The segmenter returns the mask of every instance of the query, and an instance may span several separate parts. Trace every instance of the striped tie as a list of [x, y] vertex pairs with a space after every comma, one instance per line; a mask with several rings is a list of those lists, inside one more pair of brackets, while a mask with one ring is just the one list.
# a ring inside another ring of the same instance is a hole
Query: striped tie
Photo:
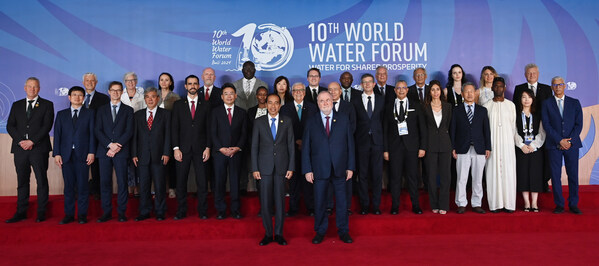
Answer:
[[473, 114], [472, 110], [472, 106], [470, 105], [468, 105], [468, 107], [467, 116], [470, 124], [472, 124]]

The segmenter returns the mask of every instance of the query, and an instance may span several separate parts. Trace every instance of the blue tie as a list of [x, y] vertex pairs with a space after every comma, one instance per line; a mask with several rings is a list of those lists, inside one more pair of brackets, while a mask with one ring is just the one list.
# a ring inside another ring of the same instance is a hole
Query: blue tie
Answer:
[[467, 105], [468, 107], [467, 116], [470, 124], [472, 124], [473, 116], [472, 108], [471, 105]]
[[303, 105], [299, 104], [297, 105], [298, 109], [298, 112], [297, 110], [299, 120], [301, 120], [302, 114], [302, 106]]
[[86, 108], [89, 108], [89, 100], [91, 95], [88, 93], [85, 98], [84, 105]]
[[563, 99], [558, 99], [558, 105], [560, 113], [560, 115], [563, 119]]
[[276, 122], [275, 124], [276, 118], [271, 118], [272, 123], [271, 124], [271, 132], [273, 136], [273, 140], [277, 139], [276, 138]]

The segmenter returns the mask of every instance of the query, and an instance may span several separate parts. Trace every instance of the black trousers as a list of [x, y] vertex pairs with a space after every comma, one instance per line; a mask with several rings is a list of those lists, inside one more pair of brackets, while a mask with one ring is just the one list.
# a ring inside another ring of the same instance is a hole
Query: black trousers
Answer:
[[295, 161], [296, 171], [294, 171], [293, 176], [289, 181], [289, 191], [290, 195], [289, 206], [289, 212], [297, 212], [299, 208], [302, 195], [303, 195], [304, 203], [308, 211], [314, 211], [314, 193], [313, 184], [309, 183], [301, 172], [301, 152], [297, 148], [295, 151]]
[[37, 196], [38, 203], [37, 214], [45, 214], [48, 201], [48, 197], [49, 191], [47, 174], [49, 153], [47, 152], [33, 151], [23, 151], [14, 152], [14, 162], [17, 175], [17, 181], [18, 185], [17, 192], [17, 214], [26, 214], [28, 207], [28, 202], [30, 194], [30, 186], [31, 168], [33, 168], [37, 184]]
[[358, 180], [360, 203], [362, 209], [368, 209], [370, 205], [369, 186], [369, 180], [371, 184], [370, 187], [372, 191], [372, 208], [378, 210], [380, 205], [381, 200], [383, 165], [383, 151], [384, 150], [372, 147], [368, 150], [361, 150], [357, 152], [356, 157], [358, 168], [359, 182]]
[[182, 216], [187, 214], [187, 186], [190, 167], [193, 164], [196, 177], [197, 193], [198, 202], [197, 209], [199, 214], [205, 215], [207, 210], [207, 204], [206, 200], [207, 196], [207, 183], [205, 171], [205, 163], [203, 162], [202, 153], [183, 153], [183, 157], [182, 162], [176, 162], [177, 183], [177, 187], [176, 191], [178, 204], [177, 209], [177, 214]]
[[[425, 158], [425, 167], [427, 168], [428, 182], [427, 181], [429, 198], [431, 209], [435, 209], [449, 211], [449, 198], [451, 178], [450, 169], [451, 171], [451, 159], [452, 157], [451, 152], [427, 152]], [[437, 177], [439, 177], [439, 186], [437, 182]]]
[[270, 214], [270, 206], [274, 205], [275, 218], [274, 233], [276, 235], [283, 235], [284, 211], [285, 189], [285, 176], [269, 175], [261, 175], [261, 179], [259, 183], [260, 190], [261, 215], [265, 231], [265, 235], [272, 238], [273, 231], [272, 218]]
[[152, 182], [154, 183], [155, 193], [154, 206], [156, 215], [164, 215], [166, 211], [166, 203], [165, 199], [166, 191], [165, 187], [166, 185], [166, 181], [164, 173], [166, 168], [161, 161], [155, 162], [150, 160], [150, 164], [144, 165], [138, 164], [138, 168], [140, 181], [140, 203], [139, 210], [141, 215], [149, 215], [152, 210], [151, 190]]
[[390, 169], [389, 178], [389, 184], [391, 189], [392, 204], [391, 208], [396, 210], [399, 208], [401, 187], [401, 178], [404, 174], [407, 181], [412, 207], [419, 207], [418, 194], [418, 178], [417, 174], [418, 160], [418, 151], [408, 151], [405, 147], [405, 145], [400, 145], [394, 150], [389, 152], [389, 157], [390, 161], [389, 165]]
[[239, 172], [243, 156], [241, 152], [236, 153], [233, 157], [228, 157], [217, 151], [213, 156], [212, 159], [214, 163], [214, 171], [215, 175], [214, 182], [215, 188], [214, 186], [215, 207], [218, 212], [225, 213], [227, 205], [225, 199], [227, 175], [228, 172], [230, 189], [229, 191], [231, 200], [231, 212], [240, 212], [239, 183]]

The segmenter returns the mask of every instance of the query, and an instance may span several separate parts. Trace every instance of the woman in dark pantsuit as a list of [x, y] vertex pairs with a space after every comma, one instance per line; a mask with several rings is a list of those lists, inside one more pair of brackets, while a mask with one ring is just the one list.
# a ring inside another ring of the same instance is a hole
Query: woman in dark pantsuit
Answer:
[[[428, 191], [431, 208], [434, 213], [446, 214], [449, 209], [449, 203], [450, 175], [451, 155], [452, 147], [449, 134], [450, 121], [452, 116], [452, 108], [451, 104], [447, 103], [445, 95], [442, 91], [439, 81], [434, 80], [430, 82], [429, 90], [426, 94], [425, 102], [423, 107], [425, 115], [428, 132], [428, 148], [426, 152], [425, 163], [428, 175]], [[437, 185], [437, 176], [440, 176], [440, 186]]]
[[520, 149], [516, 149], [517, 191], [521, 192], [524, 200], [524, 212], [538, 212], [539, 210], [537, 201], [538, 193], [543, 191], [543, 171], [538, 169], [543, 169], [544, 160], [542, 147], [545, 140], [546, 134], [542, 125], [540, 116], [535, 111], [535, 103], [533, 90], [527, 89], [522, 92], [521, 105], [517, 105], [516, 114], [516, 122], [517, 134], [515, 137], [515, 145]]
[[[160, 99], [158, 105], [160, 107], [170, 111], [172, 110], [174, 102], [180, 99], [180, 96], [174, 92], [174, 82], [171, 74], [164, 72], [159, 75]], [[168, 198], [176, 198], [176, 191], [175, 193], [176, 185], [175, 160], [168, 160], [166, 172], [168, 184]]]

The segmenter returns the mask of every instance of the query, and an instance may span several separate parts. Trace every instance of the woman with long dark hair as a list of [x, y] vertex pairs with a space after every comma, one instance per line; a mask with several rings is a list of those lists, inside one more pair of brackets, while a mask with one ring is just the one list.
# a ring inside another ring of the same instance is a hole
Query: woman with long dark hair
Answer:
[[463, 69], [459, 64], [453, 64], [450, 68], [448, 75], [448, 81], [444, 89], [444, 93], [447, 99], [447, 102], [451, 104], [453, 107], [457, 106], [463, 102], [462, 94], [462, 86], [467, 82], [466, 78], [466, 74]]
[[[171, 73], [164, 72], [159, 75], [159, 80], [158, 80], [160, 91], [160, 99], [158, 105], [160, 107], [170, 111], [172, 110], [174, 102], [180, 99], [180, 96], [174, 92], [174, 81]], [[168, 187], [168, 198], [175, 198], [176, 196], [175, 190], [176, 190], [175, 160], [169, 160], [166, 171], [167, 175]]]

